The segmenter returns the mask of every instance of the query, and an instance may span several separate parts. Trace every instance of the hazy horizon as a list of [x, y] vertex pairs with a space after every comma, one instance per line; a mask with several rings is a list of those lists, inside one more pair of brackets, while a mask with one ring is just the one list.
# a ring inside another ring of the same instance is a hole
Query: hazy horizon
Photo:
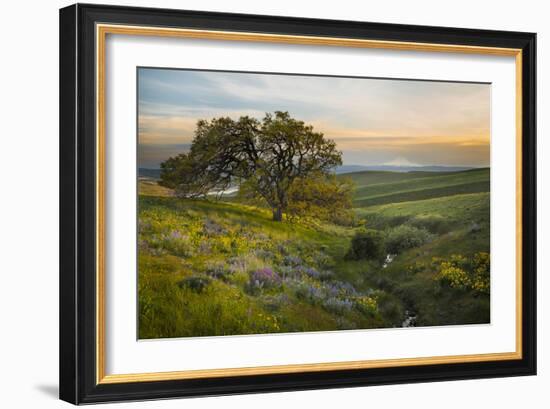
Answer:
[[[343, 165], [338, 166], [335, 168], [352, 167], [365, 168], [384, 167], [407, 168], [411, 168], [415, 167], [422, 168], [430, 168], [434, 167], [447, 168], [459, 168], [476, 169], [480, 169], [489, 168], [489, 166], [473, 166], [451, 165], [400, 165], [390, 164], [368, 165], [360, 165], [352, 163], [343, 163]], [[139, 169], [159, 170], [161, 169], [160, 165], [155, 167], [145, 166], [139, 166]]]
[[344, 165], [355, 166], [421, 166], [488, 167], [490, 158], [490, 84], [354, 78], [242, 73], [141, 68], [138, 71], [138, 166], [142, 168], [160, 168], [160, 162], [189, 149], [197, 120], [225, 116], [236, 118], [246, 115], [261, 119], [266, 112], [287, 111], [296, 119], [302, 120], [335, 141], [342, 152]]

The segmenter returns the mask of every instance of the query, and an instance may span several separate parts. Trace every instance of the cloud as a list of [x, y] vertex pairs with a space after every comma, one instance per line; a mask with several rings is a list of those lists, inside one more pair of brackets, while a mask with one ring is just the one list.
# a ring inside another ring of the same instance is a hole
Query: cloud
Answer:
[[139, 141], [140, 144], [171, 144], [189, 142], [192, 140], [194, 131], [196, 124], [196, 119], [191, 117], [184, 117], [174, 116], [168, 117], [149, 115], [140, 115], [138, 119]]
[[[358, 157], [353, 152], [377, 151], [389, 161], [394, 160], [396, 150], [415, 152], [437, 146], [437, 152], [453, 164], [477, 161], [479, 165], [487, 165], [489, 161], [488, 151], [490, 130], [490, 84], [481, 84], [306, 76], [155, 69], [140, 69], [138, 79], [140, 144], [157, 145], [190, 144], [197, 120], [223, 116], [237, 117], [245, 115], [261, 118], [267, 112], [278, 110], [289, 111], [291, 115], [313, 125], [315, 129], [337, 142], [338, 147], [353, 157]], [[401, 157], [411, 160], [406, 154]]]

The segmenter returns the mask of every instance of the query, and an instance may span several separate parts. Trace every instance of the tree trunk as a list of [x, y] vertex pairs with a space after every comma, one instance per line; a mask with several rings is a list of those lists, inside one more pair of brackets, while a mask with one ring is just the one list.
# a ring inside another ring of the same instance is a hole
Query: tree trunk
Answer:
[[283, 212], [281, 207], [277, 207], [273, 209], [273, 221], [282, 221], [283, 217]]

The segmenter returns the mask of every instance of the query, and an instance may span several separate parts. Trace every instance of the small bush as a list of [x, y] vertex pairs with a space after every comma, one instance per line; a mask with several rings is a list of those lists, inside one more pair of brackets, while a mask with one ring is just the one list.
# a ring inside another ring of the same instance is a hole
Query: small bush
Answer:
[[325, 297], [325, 293], [322, 288], [318, 283], [314, 282], [302, 281], [296, 280], [292, 280], [287, 283], [289, 287], [293, 290], [295, 294], [298, 299], [303, 300], [313, 305], [318, 304], [323, 301]]
[[351, 246], [347, 254], [348, 258], [357, 260], [364, 259], [369, 259], [378, 260], [382, 258], [383, 254], [383, 236], [378, 231], [372, 230], [364, 230], [356, 233], [351, 242]]
[[380, 229], [395, 227], [407, 223], [411, 219], [411, 215], [401, 215], [391, 216], [383, 215], [378, 212], [374, 212], [372, 213], [368, 213], [365, 215], [363, 220], [365, 224], [371, 227], [371, 228]]
[[167, 252], [176, 256], [183, 257], [190, 257], [193, 253], [193, 248], [189, 241], [189, 237], [178, 230], [172, 230], [172, 231], [158, 235], [151, 235], [144, 244], [149, 246], [151, 250], [157, 250], [161, 252]]
[[403, 225], [387, 230], [385, 234], [385, 249], [388, 254], [398, 254], [408, 249], [418, 247], [433, 239], [433, 235], [426, 230], [407, 225]]
[[210, 278], [206, 276], [189, 276], [178, 282], [178, 286], [181, 288], [188, 288], [198, 293], [202, 293], [211, 282]]
[[407, 224], [420, 229], [424, 229], [432, 233], [436, 234], [440, 234], [448, 232], [451, 228], [450, 224], [447, 219], [442, 216], [438, 215], [427, 215], [423, 216], [418, 216], [414, 218], [409, 220]]
[[355, 298], [355, 306], [358, 310], [364, 314], [368, 315], [373, 316], [378, 312], [378, 306], [377, 301], [375, 297], [367, 296], [360, 296]]
[[468, 288], [471, 284], [470, 277], [468, 273], [464, 270], [458, 267], [454, 266], [448, 262], [443, 262], [441, 265], [441, 269], [439, 273], [441, 281], [447, 283], [452, 287], [457, 288], [464, 289]]
[[342, 314], [349, 311], [353, 308], [354, 304], [351, 300], [346, 299], [342, 299], [334, 297], [330, 297], [325, 299], [322, 303], [323, 308], [329, 312], [338, 314]]
[[442, 283], [456, 289], [465, 290], [470, 290], [479, 294], [488, 294], [490, 290], [490, 254], [483, 252], [475, 254], [472, 259], [467, 259], [463, 256], [459, 255], [452, 255], [449, 260], [445, 260], [435, 259], [434, 262], [438, 267], [439, 270], [437, 278]]
[[224, 263], [215, 263], [217, 264], [212, 264], [207, 266], [206, 269], [206, 274], [211, 277], [217, 279], [219, 279], [223, 281], [227, 281], [232, 272], [230, 269], [228, 269]]
[[474, 255], [473, 262], [473, 268], [472, 289], [477, 292], [480, 293], [488, 294], [490, 290], [490, 254], [483, 252], [479, 252]]

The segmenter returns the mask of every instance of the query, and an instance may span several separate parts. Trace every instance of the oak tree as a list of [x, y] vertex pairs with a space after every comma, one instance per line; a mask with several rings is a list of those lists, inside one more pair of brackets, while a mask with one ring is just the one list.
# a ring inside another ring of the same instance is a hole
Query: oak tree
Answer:
[[217, 192], [221, 192], [239, 184], [245, 185], [250, 190], [261, 197], [272, 210], [273, 220], [281, 221], [289, 206], [291, 188], [296, 181], [303, 183], [310, 178], [318, 180], [330, 175], [333, 168], [342, 164], [342, 153], [336, 149], [335, 142], [324, 137], [323, 133], [314, 131], [313, 127], [291, 117], [288, 112], [277, 111], [273, 114], [266, 114], [261, 121], [244, 115], [237, 120], [226, 117], [198, 121], [194, 137], [189, 152], [172, 157], [161, 164], [161, 185], [174, 189], [177, 195], [185, 197], [202, 197]]

